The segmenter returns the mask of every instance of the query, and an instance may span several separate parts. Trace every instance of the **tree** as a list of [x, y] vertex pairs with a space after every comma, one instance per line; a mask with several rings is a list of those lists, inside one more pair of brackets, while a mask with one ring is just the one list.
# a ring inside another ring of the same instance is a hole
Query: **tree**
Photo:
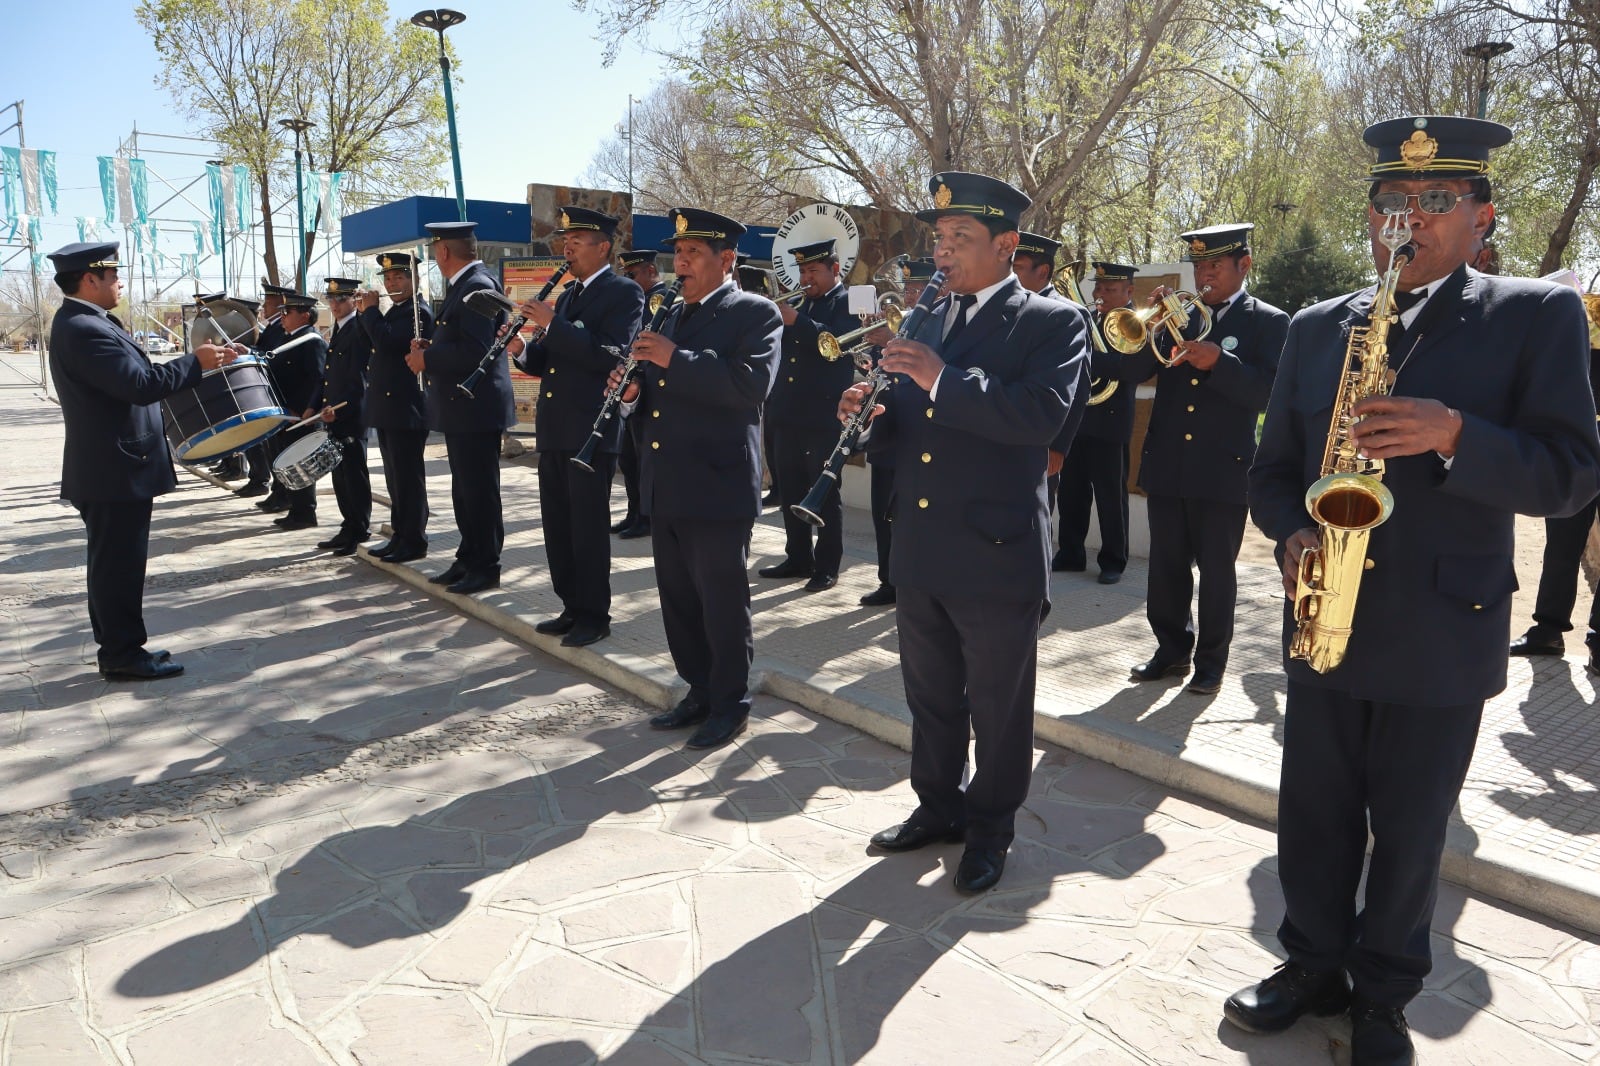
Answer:
[[294, 145], [278, 122], [285, 117], [305, 117], [318, 124], [311, 135], [311, 160], [323, 170], [346, 170], [355, 195], [393, 195], [437, 186], [439, 168], [448, 155], [441, 146], [445, 121], [441, 88], [435, 74], [433, 36], [403, 21], [386, 30], [387, 7], [383, 0], [341, 0], [333, 5], [305, 0], [140, 0], [135, 16], [151, 35], [164, 67], [157, 83], [169, 90], [180, 110], [200, 123], [200, 132], [218, 141], [227, 162], [248, 165], [258, 191], [267, 273], [276, 282], [280, 276], [272, 222], [273, 188], [294, 181], [292, 166], [285, 160]]
[[1362, 287], [1368, 283], [1371, 272], [1322, 240], [1311, 223], [1303, 221], [1291, 239], [1292, 245], [1281, 250], [1257, 254], [1252, 275], [1252, 290], [1258, 297], [1287, 311], [1292, 314], [1323, 299], [1340, 295]]

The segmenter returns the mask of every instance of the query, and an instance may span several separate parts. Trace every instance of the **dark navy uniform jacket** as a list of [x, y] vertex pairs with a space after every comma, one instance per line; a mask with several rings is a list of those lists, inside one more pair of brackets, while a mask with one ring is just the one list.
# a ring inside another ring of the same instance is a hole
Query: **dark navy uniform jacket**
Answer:
[[289, 413], [298, 420], [307, 409], [311, 408], [321, 388], [328, 349], [325, 341], [314, 325], [308, 325], [288, 336], [285, 341], [297, 338], [310, 331], [315, 337], [273, 357], [270, 361], [271, 377]]
[[[375, 307], [360, 312], [359, 317], [373, 350], [368, 367], [368, 386], [365, 410], [367, 424], [378, 429], [401, 430], [424, 430], [427, 426], [423, 393], [417, 377], [404, 362], [416, 329], [411, 300], [392, 305], [386, 314]], [[418, 309], [424, 339], [433, 335], [433, 315], [427, 301], [422, 300]]]
[[645, 363], [640, 370], [641, 392], [632, 416], [642, 420], [641, 483], [643, 512], [664, 519], [752, 520], [761, 514], [760, 420], [779, 356], [782, 321], [772, 301], [739, 290], [728, 280], [706, 297], [686, 324], [681, 320], [686, 304], [678, 304], [661, 331], [678, 346], [667, 369]]
[[859, 328], [860, 320], [848, 312], [848, 292], [841, 283], [817, 301], [802, 300], [794, 323], [783, 328], [780, 362], [767, 407], [767, 417], [776, 428], [814, 432], [824, 436], [837, 434], [836, 414], [840, 396], [855, 381], [855, 370], [852, 358], [846, 355], [830, 361], [818, 353], [818, 335], [826, 331], [837, 337]]
[[1125, 358], [1125, 374], [1143, 380], [1156, 373], [1157, 389], [1142, 453], [1138, 484], [1149, 494], [1245, 504], [1249, 467], [1255, 452], [1258, 415], [1267, 406], [1289, 322], [1287, 313], [1244, 292], [1214, 325], [1207, 338], [1224, 349], [1215, 366], [1206, 372], [1189, 365], [1161, 368], [1152, 354], [1142, 352]]
[[190, 353], [156, 366], [117, 321], [80, 301], [68, 298], [54, 316], [49, 342], [50, 367], [66, 426], [60, 497], [76, 502], [145, 500], [172, 490], [176, 483], [158, 404], [161, 399], [198, 384], [203, 374], [196, 358]]
[[[271, 350], [287, 341], [288, 335], [279, 319], [259, 332], [255, 345], [257, 352], [264, 357]], [[281, 402], [284, 398], [278, 379], [273, 359], [264, 359], [263, 365], [273, 390]], [[292, 413], [297, 420], [300, 416], [300, 411], [295, 409]]]
[[501, 432], [515, 424], [515, 403], [509, 372], [509, 362], [502, 351], [488, 371], [479, 380], [470, 399], [456, 387], [468, 378], [495, 341], [497, 332], [507, 319], [503, 312], [491, 318], [468, 309], [464, 302], [466, 294], [479, 289], [502, 291], [489, 269], [479, 261], [466, 269], [459, 279], [450, 285], [437, 313], [435, 328], [426, 356], [424, 378], [429, 429], [447, 433]]
[[913, 337], [940, 352], [947, 365], [937, 382], [935, 399], [904, 375], [897, 375], [884, 397], [885, 412], [872, 421], [872, 446], [893, 449], [895, 468], [890, 582], [940, 595], [1048, 601], [1051, 538], [1046, 482], [1047, 449], [1085, 399], [1079, 388], [1087, 364], [1083, 316], [1062, 301], [1029, 293], [1013, 277], [985, 303], [946, 351], [941, 340], [949, 298], [940, 301]]
[[[1109, 348], [1104, 353], [1094, 349], [1091, 342], [1091, 372], [1102, 388], [1112, 381], [1118, 382], [1118, 387], [1106, 401], [1087, 408], [1079, 436], [1127, 444], [1131, 441], [1135, 418], [1137, 385], [1149, 377], [1150, 362], [1140, 361], [1141, 352], [1131, 357]], [[1096, 329], [1103, 327], [1104, 313], [1091, 311]], [[1135, 377], [1142, 372], [1144, 377]]]
[[361, 324], [357, 312], [342, 326], [336, 326], [325, 361], [323, 378], [313, 394], [310, 406], [319, 410], [325, 405], [346, 404], [335, 412], [334, 422], [323, 427], [337, 430], [347, 435], [357, 434], [365, 427], [364, 402], [368, 386], [368, 366], [373, 353], [372, 341]]
[[[541, 377], [535, 424], [539, 452], [579, 451], [590, 438], [607, 390], [607, 378], [621, 361], [613, 349], [626, 351], [640, 327], [646, 298], [639, 285], [607, 268], [573, 300], [571, 284], [558, 297], [554, 318], [541, 342], [524, 349], [517, 361], [520, 369]], [[608, 420], [596, 450], [601, 454], [615, 454], [620, 450], [621, 417]]]
[[[1371, 536], [1347, 656], [1342, 664], [1323, 676], [1299, 661], [1287, 662], [1290, 679], [1369, 700], [1428, 706], [1454, 706], [1485, 700], [1505, 687], [1513, 590], [1513, 515], [1569, 515], [1600, 492], [1600, 441], [1586, 375], [1587, 334], [1582, 305], [1573, 290], [1540, 281], [1485, 276], [1463, 266], [1432, 294], [1390, 360], [1395, 395], [1434, 398], [1462, 413], [1460, 443], [1449, 468], [1434, 452], [1387, 460], [1383, 482], [1394, 495], [1394, 512]], [[1351, 326], [1367, 324], [1373, 290], [1317, 303], [1293, 319], [1250, 481], [1252, 518], [1265, 534], [1278, 543], [1313, 523], [1305, 509], [1305, 491], [1318, 477]]]
[[[1091, 360], [1086, 358], [1080, 367], [1075, 391], [1085, 402], [1080, 404], [1074, 404], [1056, 437], [1050, 444], [1050, 450], [1065, 455], [1070, 449], [1073, 440], [1080, 435], [1088, 416], [1087, 400], [1090, 394]], [[1085, 342], [1088, 344], [1089, 310], [1058, 291], [1050, 283], [1037, 293], [1042, 297], [1052, 298], [1072, 308], [1080, 316]], [[1091, 345], [1085, 352], [1091, 357], [1095, 354]]]

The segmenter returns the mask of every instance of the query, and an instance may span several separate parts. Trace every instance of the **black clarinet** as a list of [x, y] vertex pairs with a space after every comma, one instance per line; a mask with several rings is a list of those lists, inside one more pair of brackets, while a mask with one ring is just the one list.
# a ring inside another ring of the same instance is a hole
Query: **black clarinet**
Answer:
[[[469, 398], [473, 397], [473, 389], [492, 365], [500, 353], [526, 322], [526, 316], [512, 312], [515, 306], [509, 298], [488, 288], [469, 293], [465, 300], [468, 307], [478, 313], [491, 318], [502, 311], [513, 313], [505, 331], [490, 348], [470, 376], [455, 387]], [[543, 303], [568, 270], [570, 265], [564, 262], [555, 272], [539, 292], [536, 300]]]
[[[615, 386], [607, 392], [589, 438], [579, 452], [569, 460], [586, 472], [594, 472], [593, 461], [596, 449], [603, 437], [607, 424], [614, 416], [628, 383], [637, 371], [638, 361], [631, 353], [631, 344], [625, 357], [622, 349], [611, 349], [614, 354], [622, 358], [621, 375]], [[640, 332], [659, 332], [681, 291], [682, 279], [676, 279], [662, 296], [653, 316]]]
[[[866, 380], [871, 387], [860, 408], [845, 421], [842, 432], [817, 481], [802, 501], [790, 507], [791, 513], [813, 526], [820, 528], [825, 524], [819, 512], [823, 502], [838, 486], [844, 465], [854, 452], [860, 437], [869, 422], [874, 407], [882, 394], [893, 383], [890, 376], [874, 365]], [[911, 337], [930, 313], [944, 284], [945, 272], [938, 269], [928, 281], [916, 305], [903, 318], [894, 338], [903, 339]]]

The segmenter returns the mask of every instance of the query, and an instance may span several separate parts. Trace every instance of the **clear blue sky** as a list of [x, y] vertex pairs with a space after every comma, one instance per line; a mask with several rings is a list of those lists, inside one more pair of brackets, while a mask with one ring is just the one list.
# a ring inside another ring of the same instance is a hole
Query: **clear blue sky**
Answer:
[[[628, 95], [645, 96], [664, 75], [662, 62], [630, 45], [611, 68], [603, 68], [593, 17], [574, 12], [563, 0], [442, 0], [469, 18], [450, 32], [462, 79], [455, 86], [466, 193], [471, 198], [524, 201], [528, 182], [572, 182], [583, 172], [600, 141], [625, 119]], [[43, 221], [46, 250], [77, 239], [75, 216], [101, 213], [96, 156], [113, 154], [136, 126], [143, 132], [185, 134], [193, 132], [154, 81], [158, 66], [153, 46], [133, 16], [133, 0], [62, 0], [34, 3], [7, 2], [7, 26], [0, 52], [0, 108], [22, 99], [28, 146], [57, 152], [60, 215]], [[149, 165], [164, 178], [177, 181], [203, 173], [203, 161], [149, 155]], [[391, 15], [404, 18], [434, 0], [390, 0]], [[14, 131], [0, 136], [0, 144], [16, 145]], [[443, 172], [439, 192], [448, 193], [448, 170]], [[13, 112], [0, 114], [0, 127], [11, 124]]]

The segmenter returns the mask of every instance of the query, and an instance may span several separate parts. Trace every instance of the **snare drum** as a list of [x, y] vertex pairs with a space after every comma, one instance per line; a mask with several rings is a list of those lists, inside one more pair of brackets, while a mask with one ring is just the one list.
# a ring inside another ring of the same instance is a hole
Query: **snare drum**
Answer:
[[226, 365], [205, 373], [197, 386], [174, 394], [162, 402], [163, 421], [166, 434], [176, 459], [190, 463], [240, 452], [270, 436], [294, 420], [278, 401], [261, 360], [245, 355]]
[[343, 445], [340, 439], [331, 436], [323, 430], [314, 430], [284, 447], [272, 464], [273, 477], [285, 488], [292, 491], [309, 488], [323, 475], [334, 469], [343, 457]]

